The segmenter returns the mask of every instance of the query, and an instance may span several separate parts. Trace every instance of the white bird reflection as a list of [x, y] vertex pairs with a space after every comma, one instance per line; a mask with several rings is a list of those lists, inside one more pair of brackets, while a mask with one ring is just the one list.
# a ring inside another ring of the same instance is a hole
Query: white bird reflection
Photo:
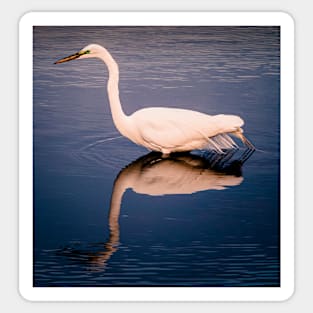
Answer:
[[242, 160], [236, 160], [231, 162], [227, 162], [232, 156], [232, 152], [222, 157], [218, 154], [211, 153], [205, 156], [199, 156], [188, 153], [184, 154], [179, 154], [166, 158], [162, 158], [160, 154], [152, 152], [138, 159], [127, 166], [119, 173], [114, 183], [110, 204], [109, 219], [110, 236], [105, 245], [105, 251], [100, 251], [89, 256], [89, 265], [95, 270], [103, 270], [113, 253], [117, 251], [120, 239], [119, 219], [121, 206], [123, 195], [127, 189], [131, 189], [137, 193], [155, 196], [174, 194], [190, 194], [206, 190], [222, 190], [228, 187], [232, 187], [240, 185], [243, 180], [241, 172]]

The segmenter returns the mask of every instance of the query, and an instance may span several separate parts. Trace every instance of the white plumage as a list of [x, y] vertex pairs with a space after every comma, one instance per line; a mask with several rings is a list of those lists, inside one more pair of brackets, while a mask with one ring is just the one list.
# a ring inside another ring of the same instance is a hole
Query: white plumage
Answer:
[[244, 122], [239, 116], [233, 115], [217, 115], [213, 116], [190, 110], [162, 107], [147, 108], [139, 110], [128, 116], [124, 113], [120, 102], [118, 85], [119, 77], [119, 72], [117, 64], [111, 55], [104, 47], [95, 44], [91, 44], [71, 56], [61, 59], [54, 63], [61, 63], [76, 59], [92, 58], [94, 57], [99, 58], [107, 65], [109, 73], [107, 88], [113, 121], [120, 133], [134, 142], [151, 150], [161, 152], [165, 155], [175, 152], [189, 151], [197, 149], [211, 149], [222, 154], [224, 149], [231, 149], [237, 146], [229, 135], [233, 135], [241, 139], [248, 148], [253, 149], [255, 148], [243, 135], [242, 127]]
[[131, 115], [130, 117], [135, 125], [140, 125], [137, 130], [140, 135], [141, 143], [143, 140], [145, 146], [152, 150], [159, 151], [165, 154], [173, 152], [189, 151], [196, 149], [203, 149], [207, 148], [220, 152], [222, 148], [228, 149], [236, 145], [227, 133], [235, 132], [243, 125], [243, 121], [239, 117], [230, 115], [224, 115], [210, 116], [202, 113], [189, 110], [166, 108], [146, 108], [138, 111]]

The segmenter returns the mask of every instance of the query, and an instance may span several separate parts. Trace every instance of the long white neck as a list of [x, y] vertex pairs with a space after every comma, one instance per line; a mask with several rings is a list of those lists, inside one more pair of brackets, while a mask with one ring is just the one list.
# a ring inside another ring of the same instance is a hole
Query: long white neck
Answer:
[[125, 136], [127, 132], [128, 118], [125, 114], [122, 108], [119, 96], [119, 89], [118, 85], [119, 81], [119, 70], [117, 64], [109, 52], [103, 47], [103, 51], [97, 56], [108, 66], [109, 78], [107, 84], [107, 89], [110, 107], [113, 121], [117, 129]]

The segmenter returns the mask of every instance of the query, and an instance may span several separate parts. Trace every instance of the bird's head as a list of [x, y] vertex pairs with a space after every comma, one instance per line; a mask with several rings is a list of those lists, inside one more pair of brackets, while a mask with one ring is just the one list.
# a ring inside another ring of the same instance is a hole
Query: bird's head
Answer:
[[90, 44], [88, 45], [79, 51], [71, 55], [58, 60], [53, 64], [57, 64], [66, 62], [77, 59], [92, 58], [98, 57], [100, 54], [104, 49], [103, 47], [97, 44]]

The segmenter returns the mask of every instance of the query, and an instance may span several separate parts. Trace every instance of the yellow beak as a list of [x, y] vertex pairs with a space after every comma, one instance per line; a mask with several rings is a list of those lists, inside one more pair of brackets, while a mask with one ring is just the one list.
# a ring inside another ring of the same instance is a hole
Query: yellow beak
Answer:
[[60, 59], [53, 63], [56, 64], [62, 63], [66, 62], [79, 58], [83, 53], [78, 52], [76, 53], [71, 55], [64, 58]]

